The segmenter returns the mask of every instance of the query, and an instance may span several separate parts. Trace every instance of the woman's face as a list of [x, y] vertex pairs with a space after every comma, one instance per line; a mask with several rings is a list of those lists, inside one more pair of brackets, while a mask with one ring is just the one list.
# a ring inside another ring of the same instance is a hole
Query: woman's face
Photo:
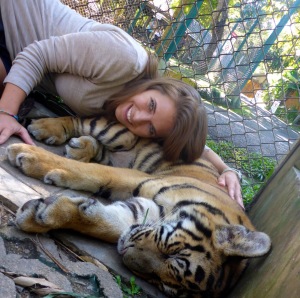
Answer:
[[142, 137], [151, 138], [166, 137], [170, 132], [175, 122], [176, 110], [174, 101], [168, 96], [156, 90], [147, 90], [130, 98], [125, 102], [121, 103], [115, 110], [115, 115], [118, 121], [129, 129], [134, 134]]

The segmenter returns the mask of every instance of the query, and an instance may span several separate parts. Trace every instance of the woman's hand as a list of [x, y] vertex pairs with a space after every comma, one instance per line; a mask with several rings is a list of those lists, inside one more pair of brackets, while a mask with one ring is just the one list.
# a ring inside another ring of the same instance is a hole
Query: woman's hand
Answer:
[[0, 104], [0, 144], [4, 143], [13, 135], [19, 136], [24, 142], [30, 145], [35, 145], [32, 140], [26, 128], [21, 125], [12, 115], [16, 115], [18, 113], [21, 103], [25, 100], [26, 94], [21, 88], [15, 85], [10, 83], [6, 83], [5, 88], [1, 97]]
[[241, 188], [239, 179], [237, 175], [234, 171], [227, 171], [223, 173], [222, 173], [218, 179], [219, 186], [220, 185], [226, 187], [227, 187], [229, 195], [232, 199], [237, 201], [240, 206], [244, 209], [244, 206], [241, 192]]
[[35, 145], [25, 127], [24, 127], [19, 123], [18, 123], [16, 119], [9, 115], [0, 112], [0, 144], [4, 143], [13, 135], [19, 136], [24, 142], [30, 145]]

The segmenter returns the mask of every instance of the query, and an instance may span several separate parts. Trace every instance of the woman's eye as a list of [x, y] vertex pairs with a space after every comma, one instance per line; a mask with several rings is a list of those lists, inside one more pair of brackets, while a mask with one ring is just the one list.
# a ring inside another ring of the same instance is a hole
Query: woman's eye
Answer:
[[149, 129], [149, 133], [151, 137], [154, 137], [156, 134], [154, 126], [151, 124], [150, 123]]
[[151, 98], [150, 101], [149, 105], [149, 109], [150, 111], [154, 111], [155, 109], [155, 103], [154, 99]]

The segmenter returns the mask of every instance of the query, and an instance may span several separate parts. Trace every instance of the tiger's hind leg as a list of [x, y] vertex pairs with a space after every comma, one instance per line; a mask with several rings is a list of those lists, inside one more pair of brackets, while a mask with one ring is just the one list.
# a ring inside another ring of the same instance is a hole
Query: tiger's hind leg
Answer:
[[24, 204], [17, 212], [16, 223], [19, 228], [27, 232], [43, 233], [55, 229], [72, 229], [85, 234], [110, 242], [117, 242], [121, 234], [133, 224], [139, 224], [144, 221], [147, 211], [151, 209], [148, 220], [158, 221], [159, 215], [158, 209], [153, 201], [142, 198], [135, 198], [125, 202], [116, 202], [109, 205], [105, 205], [96, 200], [83, 197], [75, 197], [61, 196], [57, 198], [52, 197], [45, 199], [31, 200]]

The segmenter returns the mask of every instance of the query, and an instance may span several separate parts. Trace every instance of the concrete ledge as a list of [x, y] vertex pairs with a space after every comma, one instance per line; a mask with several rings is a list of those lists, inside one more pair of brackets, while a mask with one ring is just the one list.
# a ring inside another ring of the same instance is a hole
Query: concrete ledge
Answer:
[[268, 234], [272, 240], [272, 249], [267, 257], [253, 260], [235, 289], [230, 296], [233, 298], [266, 298], [299, 297], [300, 293], [300, 236], [299, 238], [300, 225], [300, 139], [295, 145], [259, 194], [250, 208], [249, 214], [255, 226], [260, 230]]

